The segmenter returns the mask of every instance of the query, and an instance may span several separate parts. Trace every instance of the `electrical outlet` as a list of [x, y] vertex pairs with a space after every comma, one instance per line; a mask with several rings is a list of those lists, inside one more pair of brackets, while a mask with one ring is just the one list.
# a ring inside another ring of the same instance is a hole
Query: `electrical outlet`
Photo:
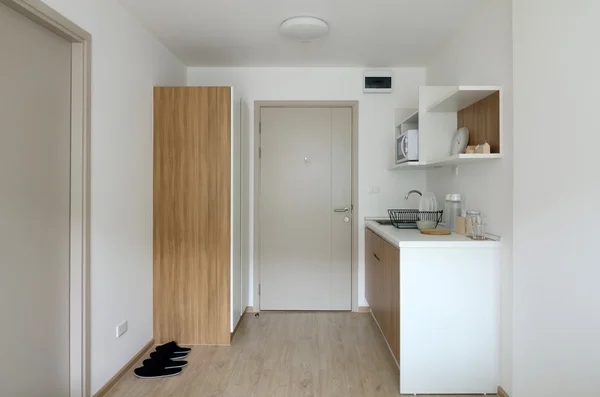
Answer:
[[128, 323], [129, 322], [125, 321], [121, 323], [116, 327], [116, 337], [119, 338], [128, 331]]

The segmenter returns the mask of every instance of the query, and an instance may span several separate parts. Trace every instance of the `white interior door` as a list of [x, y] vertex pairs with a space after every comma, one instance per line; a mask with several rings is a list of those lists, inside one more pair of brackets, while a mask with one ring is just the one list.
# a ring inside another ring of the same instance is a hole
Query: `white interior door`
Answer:
[[351, 199], [352, 113], [351, 108], [263, 108], [261, 112], [261, 193], [260, 197], [261, 273], [260, 310], [351, 310], [351, 260], [352, 244]]
[[70, 172], [71, 44], [8, 7], [0, 3], [0, 149], [0, 306], [2, 353], [5, 358], [0, 364], [0, 396], [34, 396], [63, 397], [69, 395], [69, 318]]

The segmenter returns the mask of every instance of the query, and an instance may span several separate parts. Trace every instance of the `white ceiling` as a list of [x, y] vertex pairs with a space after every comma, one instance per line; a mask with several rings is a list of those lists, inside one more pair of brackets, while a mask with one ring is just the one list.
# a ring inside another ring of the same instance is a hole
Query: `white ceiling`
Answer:
[[[179, 58], [189, 66], [398, 66], [421, 65], [466, 22], [483, 2], [507, 0], [121, 0], [124, 6]], [[331, 28], [328, 36], [316, 42], [305, 44], [290, 41], [279, 34], [278, 27], [283, 20], [295, 15], [312, 15], [326, 20]]]

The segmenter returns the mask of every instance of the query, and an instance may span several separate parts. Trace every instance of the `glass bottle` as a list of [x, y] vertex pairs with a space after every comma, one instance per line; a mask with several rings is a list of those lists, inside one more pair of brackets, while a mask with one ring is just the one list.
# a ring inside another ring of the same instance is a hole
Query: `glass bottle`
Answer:
[[476, 240], [486, 240], [485, 233], [485, 229], [484, 220], [481, 211], [477, 210], [471, 210], [467, 212], [467, 221], [471, 222], [472, 230], [472, 238]]

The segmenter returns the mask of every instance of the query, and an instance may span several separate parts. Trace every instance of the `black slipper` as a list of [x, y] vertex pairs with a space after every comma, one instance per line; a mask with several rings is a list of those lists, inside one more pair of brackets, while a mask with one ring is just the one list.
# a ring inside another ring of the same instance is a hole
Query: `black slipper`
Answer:
[[175, 361], [165, 358], [157, 359], [153, 358], [142, 361], [144, 366], [154, 366], [163, 368], [167, 369], [182, 368], [186, 367], [189, 363], [187, 361], [179, 360]]
[[171, 342], [161, 345], [160, 345], [156, 347], [156, 351], [162, 352], [185, 353], [189, 353], [191, 350], [191, 348], [181, 347], [176, 344], [176, 342], [172, 341]]
[[181, 360], [185, 359], [188, 355], [188, 353], [182, 353], [162, 352], [157, 351], [155, 352], [150, 353], [150, 358], [160, 360], [168, 359], [173, 360]]
[[134, 375], [139, 378], [144, 379], [153, 379], [169, 377], [180, 375], [182, 373], [182, 369], [179, 368], [175, 369], [170, 369], [162, 368], [155, 366], [144, 366], [134, 370]]

